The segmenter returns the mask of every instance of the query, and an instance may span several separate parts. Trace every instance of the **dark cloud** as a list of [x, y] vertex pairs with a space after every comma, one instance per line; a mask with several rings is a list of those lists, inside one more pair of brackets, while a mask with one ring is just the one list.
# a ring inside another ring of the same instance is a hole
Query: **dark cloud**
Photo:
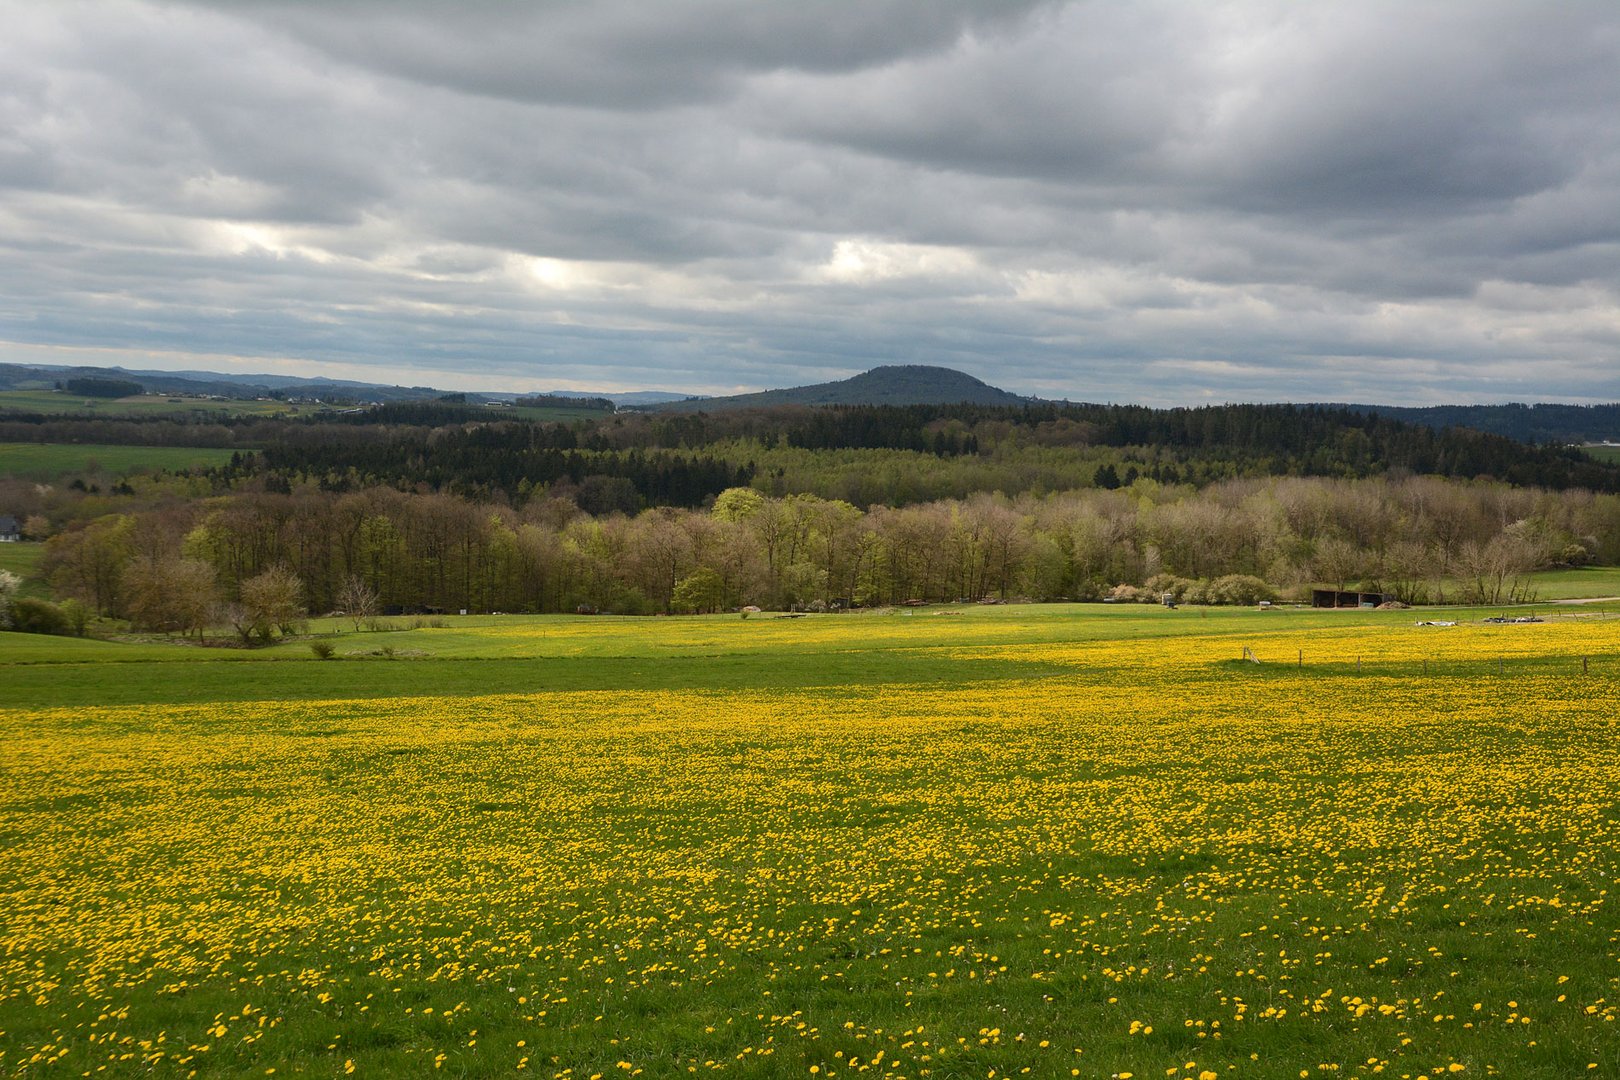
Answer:
[[888, 64], [900, 58], [950, 47], [967, 31], [996, 32], [1044, 3], [1025, 0], [986, 5], [964, 0], [873, 0], [836, 6], [760, 4], [752, 0], [699, 0], [655, 5], [633, 0], [566, 0], [556, 3], [514, 4], [506, 0], [473, 0], [450, 7], [435, 3], [334, 2], [317, 4], [291, 0], [247, 5], [259, 20], [296, 36], [343, 62], [458, 91], [526, 102], [646, 110], [730, 97], [750, 74], [778, 70], [850, 72]]
[[157, 351], [186, 367], [185, 355], [337, 365], [394, 380], [510, 377], [511, 385], [714, 390], [820, 381], [886, 362], [945, 362], [1017, 390], [1108, 400], [1620, 398], [1615, 352], [1620, 326], [1620, 12], [1607, 2], [1178, 2], [981, 4], [919, 0], [800, 6], [742, 1], [475, 2], [1, 2], [9, 31], [0, 46], [0, 327], [12, 356], [37, 347]]

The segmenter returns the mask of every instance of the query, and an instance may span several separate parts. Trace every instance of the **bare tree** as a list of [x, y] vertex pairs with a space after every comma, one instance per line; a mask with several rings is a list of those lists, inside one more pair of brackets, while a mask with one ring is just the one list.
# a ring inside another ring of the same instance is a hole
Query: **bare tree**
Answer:
[[1317, 579], [1324, 582], [1332, 582], [1339, 591], [1343, 591], [1351, 580], [1361, 578], [1368, 566], [1369, 559], [1367, 553], [1347, 540], [1337, 537], [1331, 537], [1318, 542], [1311, 562]]
[[1464, 598], [1470, 602], [1490, 604], [1531, 600], [1530, 575], [1537, 564], [1537, 550], [1521, 537], [1504, 532], [1484, 542], [1470, 540], [1463, 544], [1457, 557], [1457, 567], [1464, 581]]
[[374, 617], [378, 614], [379, 599], [377, 593], [357, 574], [351, 574], [340, 584], [335, 598], [338, 606], [354, 624], [355, 632], [359, 631], [365, 621]]

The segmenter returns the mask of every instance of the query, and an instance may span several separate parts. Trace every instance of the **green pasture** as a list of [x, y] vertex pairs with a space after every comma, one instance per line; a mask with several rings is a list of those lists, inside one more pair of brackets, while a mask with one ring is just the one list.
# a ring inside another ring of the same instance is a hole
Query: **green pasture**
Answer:
[[228, 462], [233, 452], [228, 448], [29, 443], [0, 443], [0, 473], [37, 480], [52, 480], [71, 475], [89, 476], [100, 475], [122, 476], [159, 470], [183, 470], [199, 466], [219, 465]]
[[505, 408], [489, 408], [485, 411], [500, 417], [546, 422], [571, 422], [583, 420], [599, 420], [612, 415], [602, 410], [595, 409], [549, 406], [514, 406]]
[[1536, 600], [1549, 601], [1611, 597], [1620, 597], [1620, 567], [1602, 567], [1588, 566], [1538, 572], [1532, 580]]
[[[1537, 571], [1529, 578], [1529, 600], [1538, 603], [1598, 600], [1620, 597], [1620, 567], [1583, 566]], [[1445, 582], [1446, 596], [1457, 596], [1465, 591], [1467, 583], [1458, 579], [1450, 579]], [[1329, 584], [1317, 587], [1330, 588], [1334, 587]]]
[[324, 411], [328, 406], [295, 405], [275, 400], [226, 399], [220, 400], [156, 394], [146, 394], [114, 399], [89, 398], [51, 390], [0, 390], [0, 413], [7, 411], [56, 414], [90, 415], [112, 418], [136, 416], [203, 414], [256, 416], [267, 416]]
[[[1240, 656], [1243, 646], [1367, 627], [1407, 628], [1420, 618], [1473, 623], [1490, 616], [1534, 613], [1553, 620], [1603, 619], [1620, 609], [1617, 603], [1573, 607], [1441, 608], [1402, 611], [1218, 608], [1077, 604], [941, 607], [785, 618], [775, 613], [692, 617], [458, 616], [380, 618], [358, 631], [350, 619], [311, 619], [307, 634], [262, 647], [240, 648], [226, 631], [214, 629], [203, 642], [149, 636], [111, 642], [0, 633], [0, 667], [12, 702], [31, 705], [338, 699], [551, 691], [799, 689], [830, 686], [941, 685], [1061, 675], [1065, 669], [1013, 654], [1034, 646], [1113, 642], [1173, 643], [1189, 637], [1208, 637], [1211, 664]], [[1312, 663], [1352, 664], [1353, 654], [1313, 654]], [[310, 643], [329, 644], [334, 657], [316, 661]], [[1276, 645], [1268, 658], [1287, 660], [1295, 649]], [[1151, 653], [1136, 662], [1148, 671], [1155, 664]], [[1435, 665], [1434, 673], [1475, 668]]]
[[12, 542], [0, 543], [0, 570], [8, 571], [22, 578], [28, 578], [36, 574], [44, 552], [44, 544], [36, 541], [18, 541]]
[[1582, 446], [1583, 451], [1597, 460], [1611, 462], [1620, 463], [1620, 445], [1604, 445], [1603, 444]]
[[50, 591], [46, 584], [36, 576], [44, 550], [43, 543], [29, 541], [0, 543], [0, 569], [16, 575], [22, 582], [20, 589], [21, 595], [49, 599]]
[[[1387, 617], [1392, 613], [1330, 612], [1257, 613], [1227, 609], [1170, 610], [1150, 606], [1044, 605], [911, 609], [890, 612], [782, 618], [774, 614], [663, 618], [540, 616], [395, 617], [376, 620], [377, 629], [356, 630], [350, 619], [312, 619], [307, 636], [259, 648], [237, 648], [217, 629], [204, 644], [163, 639], [107, 642], [0, 633], [0, 662], [13, 702], [35, 704], [120, 704], [534, 692], [548, 690], [801, 688], [827, 685], [936, 684], [1041, 672], [1024, 663], [999, 660], [1000, 648], [1074, 640], [1141, 639], [1225, 626], [1265, 628], [1286, 617], [1304, 625], [1347, 625]], [[335, 650], [332, 661], [314, 661], [310, 641], [328, 642]]]

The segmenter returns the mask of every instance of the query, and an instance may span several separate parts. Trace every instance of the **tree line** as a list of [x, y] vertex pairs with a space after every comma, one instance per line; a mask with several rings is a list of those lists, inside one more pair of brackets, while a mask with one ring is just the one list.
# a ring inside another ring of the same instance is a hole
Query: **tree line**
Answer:
[[1231, 405], [1178, 409], [1068, 404], [798, 407], [681, 414], [614, 414], [568, 422], [539, 422], [490, 416], [489, 410], [448, 401], [391, 404], [313, 417], [115, 420], [16, 415], [0, 420], [0, 441], [94, 442], [232, 447], [243, 455], [214, 476], [222, 488], [267, 478], [282, 490], [310, 481], [337, 492], [387, 485], [406, 490], [429, 489], [520, 504], [560, 484], [585, 491], [586, 508], [596, 513], [664, 505], [696, 507], [728, 487], [751, 484], [773, 494], [809, 493], [866, 507], [968, 497], [975, 492], [1038, 493], [1080, 486], [1127, 486], [1140, 475], [1162, 483], [1203, 485], [1235, 478], [1271, 476], [1365, 477], [1404, 472], [1471, 479], [1482, 477], [1561, 490], [1620, 491], [1620, 466], [1598, 462], [1570, 448], [1536, 447], [1464, 428], [1435, 429], [1345, 409], [1283, 405]]
[[1239, 478], [1274, 476], [1366, 477], [1407, 472], [1463, 478], [1489, 477], [1521, 485], [1620, 492], [1620, 469], [1566, 449], [1531, 447], [1465, 429], [1439, 431], [1351, 412], [1296, 406], [1236, 406], [1159, 410], [1125, 406], [945, 406], [795, 407], [713, 414], [631, 415], [568, 423], [475, 420], [443, 423], [454, 406], [433, 403], [384, 406], [369, 415], [432, 420], [432, 424], [361, 424], [352, 417], [284, 423], [260, 451], [218, 471], [227, 486], [252, 476], [269, 477], [282, 489], [307, 481], [341, 492], [381, 485], [521, 503], [562, 490], [593, 514], [661, 506], [697, 507], [729, 487], [751, 485], [772, 495], [813, 494], [866, 507], [969, 497], [977, 492], [1042, 493], [1081, 486], [1121, 487], [1143, 477], [1160, 483], [1204, 485]]
[[255, 490], [166, 502], [73, 522], [48, 541], [43, 568], [58, 596], [149, 629], [190, 632], [227, 623], [247, 641], [294, 623], [298, 612], [687, 612], [720, 611], [750, 604], [768, 608], [864, 606], [977, 599], [1137, 599], [1169, 592], [1197, 602], [1248, 602], [1300, 590], [1315, 582], [1389, 592], [1409, 601], [1521, 599], [1530, 571], [1544, 566], [1620, 561], [1620, 496], [1409, 476], [1401, 479], [1278, 478], [1231, 480], [1198, 490], [1139, 479], [1128, 487], [861, 507], [804, 493], [774, 497], [744, 486], [727, 489], [700, 508], [664, 507], [592, 516], [571, 499], [548, 495], [522, 505], [382, 487], [337, 493], [306, 482], [289, 491]]

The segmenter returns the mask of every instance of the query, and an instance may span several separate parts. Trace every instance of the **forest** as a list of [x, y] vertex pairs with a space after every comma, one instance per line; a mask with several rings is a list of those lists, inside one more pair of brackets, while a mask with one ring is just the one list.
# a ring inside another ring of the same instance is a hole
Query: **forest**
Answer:
[[963, 600], [1181, 600], [1234, 604], [1299, 595], [1315, 583], [1388, 592], [1407, 602], [1523, 600], [1533, 570], [1620, 559], [1620, 468], [1565, 449], [1533, 447], [1465, 429], [1435, 430], [1349, 411], [1282, 405], [1156, 410], [1119, 406], [907, 406], [803, 408], [659, 415], [613, 414], [563, 424], [493, 418], [478, 408], [438, 400], [302, 419], [124, 420], [15, 416], [0, 420], [0, 438], [235, 447], [228, 463], [186, 472], [67, 479], [53, 486], [0, 479], [0, 507], [47, 544], [41, 570], [57, 599], [142, 629], [197, 633], [229, 623], [246, 639], [296, 619], [287, 612], [603, 612], [632, 614], [887, 605]]
[[698, 507], [730, 486], [754, 486], [773, 495], [811, 493], [861, 506], [896, 506], [995, 491], [1010, 495], [1126, 485], [1140, 477], [1175, 486], [1266, 476], [1370, 477], [1396, 472], [1609, 492], [1620, 491], [1620, 468], [1568, 447], [1536, 447], [1464, 427], [1436, 429], [1345, 409], [1282, 405], [1228, 405], [1186, 409], [1054, 404], [791, 407], [708, 413], [650, 414], [585, 412], [573, 422], [536, 422], [500, 417], [485, 407], [442, 401], [388, 404], [300, 418], [160, 416], [116, 419], [16, 413], [0, 417], [0, 442], [90, 443], [231, 448], [242, 454], [214, 478], [225, 487], [257, 478], [285, 489], [307, 481], [336, 492], [385, 486], [520, 503], [560, 485], [576, 493], [589, 513], [630, 512], [654, 506]]

